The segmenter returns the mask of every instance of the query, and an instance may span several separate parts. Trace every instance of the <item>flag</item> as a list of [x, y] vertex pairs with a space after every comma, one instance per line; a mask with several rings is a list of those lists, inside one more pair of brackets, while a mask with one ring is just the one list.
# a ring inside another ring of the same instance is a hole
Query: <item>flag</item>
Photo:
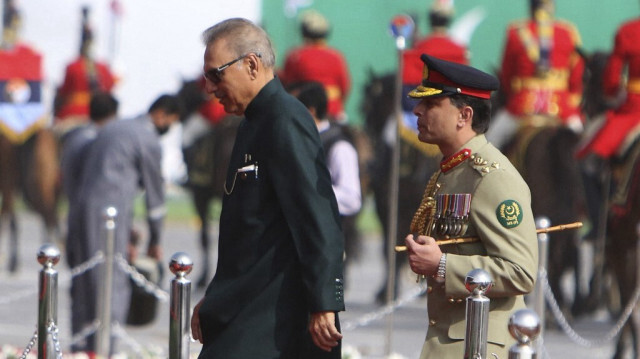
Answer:
[[24, 45], [18, 44], [12, 48], [0, 50], [0, 132], [13, 142], [18, 144], [24, 142], [36, 131], [45, 126], [45, 113], [42, 98], [41, 80], [42, 82], [41, 55]]

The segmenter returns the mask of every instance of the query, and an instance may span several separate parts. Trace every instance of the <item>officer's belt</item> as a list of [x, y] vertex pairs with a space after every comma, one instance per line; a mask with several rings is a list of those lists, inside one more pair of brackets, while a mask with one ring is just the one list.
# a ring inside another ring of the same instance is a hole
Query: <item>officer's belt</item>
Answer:
[[83, 91], [81, 92], [75, 92], [69, 95], [69, 96], [66, 101], [67, 106], [68, 105], [85, 105], [89, 104], [91, 97], [91, 92], [87, 91]]
[[561, 120], [557, 116], [549, 115], [527, 115], [519, 117], [518, 123], [520, 128], [525, 127], [529, 128], [531, 127], [536, 128], [551, 127], [555, 127], [561, 125]]
[[629, 93], [636, 94], [640, 94], [640, 78], [629, 78], [627, 85], [627, 92]]
[[551, 70], [542, 77], [514, 77], [511, 82], [512, 91], [517, 92], [524, 90], [535, 90], [539, 91], [543, 90], [560, 91], [568, 90], [568, 71], [564, 70]]

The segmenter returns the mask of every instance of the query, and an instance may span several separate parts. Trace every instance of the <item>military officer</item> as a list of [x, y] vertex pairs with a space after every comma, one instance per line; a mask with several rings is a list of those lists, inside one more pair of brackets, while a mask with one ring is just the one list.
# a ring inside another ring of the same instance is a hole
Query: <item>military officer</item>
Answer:
[[[507, 328], [509, 316], [516, 310], [525, 307], [523, 296], [533, 289], [537, 273], [538, 249], [529, 188], [517, 171], [503, 154], [487, 141], [484, 135], [490, 123], [490, 93], [498, 88], [498, 80], [492, 76], [468, 66], [442, 60], [423, 54], [424, 76], [421, 84], [408, 95], [421, 101], [414, 107], [418, 124], [420, 141], [437, 145], [444, 156], [439, 170], [433, 175], [427, 186], [423, 200], [412, 222], [411, 234], [405, 238], [411, 267], [414, 272], [427, 277], [429, 327], [420, 358], [461, 358], [464, 353], [465, 321], [465, 299], [469, 294], [464, 284], [466, 275], [471, 269], [482, 268], [490, 274], [495, 285], [488, 293], [490, 304], [488, 341], [488, 353], [505, 359], [512, 341]], [[467, 237], [468, 242], [440, 246], [436, 241], [452, 237]]]
[[202, 299], [194, 308], [191, 325], [193, 337], [203, 343], [200, 359], [217, 358], [341, 358], [340, 335], [336, 312], [344, 310], [343, 259], [344, 244], [338, 208], [318, 131], [306, 107], [286, 91], [274, 73], [275, 57], [271, 42], [264, 30], [246, 19], [234, 18], [218, 23], [205, 31], [204, 73], [207, 80], [206, 91], [218, 97], [226, 112], [244, 116], [239, 128], [227, 172], [220, 222], [217, 270]]
[[448, 34], [449, 25], [454, 15], [453, 0], [435, 0], [431, 6], [428, 13], [429, 23], [431, 31], [428, 35], [418, 41], [414, 44], [413, 49], [424, 53], [428, 53], [438, 58], [459, 63], [468, 64], [469, 60], [469, 52], [465, 45], [457, 42]]

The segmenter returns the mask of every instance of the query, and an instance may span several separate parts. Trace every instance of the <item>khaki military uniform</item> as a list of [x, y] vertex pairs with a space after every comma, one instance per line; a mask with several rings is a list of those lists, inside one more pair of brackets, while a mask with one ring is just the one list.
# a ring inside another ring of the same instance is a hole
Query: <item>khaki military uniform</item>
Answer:
[[464, 284], [466, 274], [474, 268], [486, 269], [495, 285], [487, 294], [490, 299], [490, 307], [487, 355], [497, 354], [499, 358], [507, 358], [508, 349], [514, 342], [507, 330], [508, 320], [515, 310], [526, 307], [522, 295], [532, 291], [537, 274], [538, 250], [535, 225], [531, 207], [531, 197], [529, 188], [517, 171], [502, 153], [487, 141], [484, 135], [478, 135], [465, 144], [458, 153], [443, 161], [437, 182], [440, 186], [436, 193], [436, 217], [431, 235], [437, 239], [460, 237], [478, 237], [479, 242], [443, 245], [440, 249], [447, 254], [445, 282], [439, 283], [428, 277], [428, 304], [429, 328], [420, 358], [462, 358], [464, 354], [464, 341], [466, 325], [465, 314], [466, 298], [470, 295]]

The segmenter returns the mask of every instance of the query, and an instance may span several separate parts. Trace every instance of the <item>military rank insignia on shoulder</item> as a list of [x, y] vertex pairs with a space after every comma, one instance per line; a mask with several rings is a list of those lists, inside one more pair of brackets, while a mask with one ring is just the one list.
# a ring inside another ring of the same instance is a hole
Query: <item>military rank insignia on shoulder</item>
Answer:
[[516, 227], [521, 223], [523, 218], [522, 207], [517, 201], [513, 200], [506, 200], [499, 204], [496, 210], [496, 215], [499, 222], [503, 227], [508, 228], [512, 228]]
[[476, 169], [481, 175], [487, 174], [494, 170], [499, 169], [499, 163], [495, 162], [490, 163], [476, 153], [476, 154], [471, 155], [470, 159], [471, 159], [470, 163], [472, 167]]

